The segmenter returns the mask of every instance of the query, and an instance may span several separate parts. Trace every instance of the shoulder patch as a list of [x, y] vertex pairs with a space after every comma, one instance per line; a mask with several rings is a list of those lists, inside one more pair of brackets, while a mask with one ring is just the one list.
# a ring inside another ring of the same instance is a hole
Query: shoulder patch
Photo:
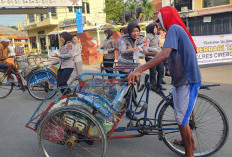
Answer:
[[148, 38], [144, 38], [143, 43], [144, 46], [147, 46], [147, 42], [149, 39]]
[[70, 51], [72, 48], [72, 44], [69, 44], [68, 47]]
[[120, 43], [121, 46], [124, 42], [124, 40], [122, 38], [119, 43]]

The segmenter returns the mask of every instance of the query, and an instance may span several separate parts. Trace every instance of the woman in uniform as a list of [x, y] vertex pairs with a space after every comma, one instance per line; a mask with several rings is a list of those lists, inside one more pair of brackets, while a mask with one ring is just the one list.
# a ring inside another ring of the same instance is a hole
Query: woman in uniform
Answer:
[[[146, 37], [147, 45], [145, 49], [148, 52], [143, 54], [147, 55], [146, 56], [145, 58], [146, 62], [150, 61], [153, 57], [161, 51], [159, 39], [157, 34], [158, 32], [158, 27], [157, 25], [152, 23], [153, 24], [149, 24], [146, 28], [146, 32], [149, 33]], [[161, 84], [162, 82], [164, 71], [164, 66], [163, 62], [158, 65], [157, 66], [150, 69], [149, 68], [150, 74], [150, 79], [151, 85], [152, 83], [151, 89], [156, 91], [160, 89], [165, 90], [167, 89], [163, 88]], [[156, 70], [158, 74], [157, 75], [157, 80], [156, 77]]]
[[[104, 31], [106, 38], [103, 43], [102, 47], [100, 49], [104, 50], [103, 51], [104, 56], [103, 57], [103, 64], [105, 68], [106, 73], [113, 73], [113, 66], [115, 58], [115, 53], [114, 55], [115, 47], [114, 43], [115, 39], [111, 36], [113, 35], [113, 31], [109, 29], [108, 29]], [[110, 76], [109, 79], [111, 78]]]
[[[127, 27], [127, 31], [128, 33], [123, 35], [120, 37], [119, 46], [119, 50], [118, 63], [123, 66], [128, 67], [128, 65], [132, 64], [133, 63], [138, 63], [138, 58], [136, 58], [134, 54], [135, 54], [136, 51], [142, 51], [142, 50], [144, 46], [144, 40], [145, 40], [144, 36], [140, 34], [140, 28], [137, 22], [130, 22]], [[128, 74], [128, 72], [132, 69], [127, 69], [119, 71], [120, 74]]]
[[[74, 46], [72, 42], [72, 40], [73, 36], [67, 32], [62, 32], [60, 35], [60, 39], [63, 44], [60, 50], [60, 54], [57, 54], [53, 57], [56, 57], [60, 59], [51, 63], [54, 64], [59, 63], [59, 68], [57, 74], [58, 81], [57, 84], [58, 87], [65, 86], [67, 85], [67, 82], [74, 69], [75, 65], [73, 58], [74, 50]], [[62, 95], [68, 94], [72, 91], [70, 89], [64, 90], [66, 89], [62, 89], [61, 92], [64, 94]]]

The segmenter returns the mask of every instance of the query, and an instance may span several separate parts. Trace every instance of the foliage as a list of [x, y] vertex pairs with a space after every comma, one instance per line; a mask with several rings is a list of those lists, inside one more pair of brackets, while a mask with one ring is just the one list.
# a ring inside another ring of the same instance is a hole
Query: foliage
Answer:
[[33, 48], [30, 53], [34, 54], [37, 53], [37, 49]]
[[43, 54], [48, 54], [48, 51], [44, 50], [40, 53]]
[[153, 3], [147, 1], [149, 0], [142, 0], [141, 6], [142, 5], [144, 8], [145, 6], [145, 13], [141, 13], [141, 18], [142, 16], [143, 21], [147, 18], [148, 18], [148, 22], [150, 18], [154, 17], [154, 10], [155, 12], [153, 4]]
[[115, 24], [123, 22], [121, 21], [121, 17], [122, 13], [126, 10], [131, 10], [136, 8], [139, 7], [143, 6], [145, 9], [145, 13], [141, 13], [141, 15], [140, 20], [141, 18], [144, 22], [145, 19], [149, 19], [148, 20], [154, 16], [154, 7], [152, 2], [149, 2], [149, 0], [126, 0], [124, 3], [124, 0], [106, 0], [105, 4], [105, 8], [104, 11], [106, 14], [106, 21], [109, 23], [113, 23]]
[[17, 30], [19, 29], [15, 26], [7, 26], [9, 27]]
[[119, 27], [112, 30], [115, 31], [120, 32], [120, 29], [122, 28]]
[[121, 22], [121, 16], [124, 10], [125, 10], [124, 5], [124, 0], [106, 0], [105, 4], [105, 8], [104, 11], [106, 14], [106, 21], [109, 23], [116, 23], [116, 24]]
[[140, 6], [140, 1], [142, 0], [127, 0], [125, 3], [125, 10], [131, 10], [136, 8]]

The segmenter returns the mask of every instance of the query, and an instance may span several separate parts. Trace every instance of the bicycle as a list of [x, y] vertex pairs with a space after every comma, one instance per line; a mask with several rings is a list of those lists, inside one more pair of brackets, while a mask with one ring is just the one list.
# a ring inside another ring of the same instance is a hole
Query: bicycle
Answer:
[[[17, 87], [24, 92], [28, 89], [29, 94], [36, 99], [40, 100], [44, 99], [48, 92], [56, 88], [56, 84], [57, 80], [55, 71], [50, 68], [49, 68], [42, 66], [36, 66], [36, 67], [29, 69], [27, 73], [23, 75], [22, 75], [24, 71], [27, 71], [25, 69], [21, 71], [15, 68], [11, 69], [11, 74], [10, 78], [14, 80], [13, 82], [7, 82], [7, 74], [8, 76], [6, 69], [1, 69], [0, 72], [0, 86], [1, 90], [0, 95], [0, 99], [6, 97], [12, 93], [14, 85], [16, 87]], [[15, 62], [20, 61], [25, 61], [19, 59]]]
[[[137, 88], [137, 92], [142, 92], [138, 103], [136, 100], [136, 87], [133, 85], [128, 86], [126, 81], [117, 77], [125, 77], [125, 75], [115, 74], [85, 73], [80, 76], [79, 87], [73, 87], [69, 86], [64, 88], [73, 88], [73, 93], [64, 96], [58, 95], [48, 102], [46, 99], [41, 102], [26, 125], [26, 127], [37, 132], [40, 149], [44, 157], [61, 156], [70, 156], [74, 151], [76, 156], [99, 156], [104, 157], [107, 149], [107, 141], [111, 139], [115, 139], [139, 137], [146, 135], [158, 135], [158, 139], [163, 141], [171, 150], [180, 155], [184, 155], [184, 148], [173, 143], [173, 138], [180, 138], [180, 134], [173, 112], [173, 108], [172, 93], [170, 92], [166, 97], [161, 90], [158, 94], [163, 98], [156, 108], [154, 118], [147, 118], [148, 112], [150, 85], [148, 81], [148, 76], [145, 77], [145, 83]], [[198, 147], [194, 150], [194, 155], [198, 157], [211, 155], [216, 152], [225, 144], [229, 131], [229, 127], [227, 118], [224, 112], [218, 104], [218, 103], [205, 95], [199, 94], [189, 124], [193, 134], [194, 139]], [[135, 125], [131, 119], [126, 127], [117, 127], [125, 112], [131, 112], [138, 115], [144, 113], [143, 118], [137, 120]], [[138, 131], [138, 134], [127, 135], [123, 136], [113, 136], [113, 132], [124, 132], [126, 131]], [[201, 86], [201, 89], [206, 89], [213, 85]], [[89, 76], [93, 79], [83, 79], [84, 76]], [[103, 79], [109, 76], [114, 77], [114, 79]], [[146, 92], [146, 101], [142, 100]], [[61, 88], [59, 88], [52, 92], [58, 92]], [[133, 111], [132, 106], [135, 108]]]

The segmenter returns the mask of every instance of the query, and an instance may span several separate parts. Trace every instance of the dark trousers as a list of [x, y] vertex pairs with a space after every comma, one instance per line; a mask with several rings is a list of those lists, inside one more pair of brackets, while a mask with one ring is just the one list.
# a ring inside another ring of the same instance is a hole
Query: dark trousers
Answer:
[[[149, 68], [150, 74], [150, 81], [153, 86], [157, 86], [161, 85], [162, 77], [163, 79], [164, 70], [164, 66], [163, 62], [158, 65], [150, 69]], [[151, 58], [147, 58], [147, 57], [145, 58], [146, 62], [147, 62], [151, 60]], [[157, 76], [157, 80], [156, 77], [156, 71], [158, 72]]]
[[[105, 63], [103, 63], [103, 65], [105, 69], [106, 73], [112, 74], [113, 72], [114, 59], [107, 59], [103, 58], [103, 62], [107, 62]], [[110, 79], [113, 77], [108, 77]]]
[[[57, 82], [58, 87], [67, 86], [67, 82], [70, 77], [70, 76], [72, 73], [74, 69], [75, 68], [70, 68], [60, 69], [59, 67], [57, 74], [58, 81]], [[65, 89], [63, 89], [60, 91], [64, 94]]]
[[165, 74], [169, 74], [168, 59], [165, 59], [164, 61], [165, 73]]

